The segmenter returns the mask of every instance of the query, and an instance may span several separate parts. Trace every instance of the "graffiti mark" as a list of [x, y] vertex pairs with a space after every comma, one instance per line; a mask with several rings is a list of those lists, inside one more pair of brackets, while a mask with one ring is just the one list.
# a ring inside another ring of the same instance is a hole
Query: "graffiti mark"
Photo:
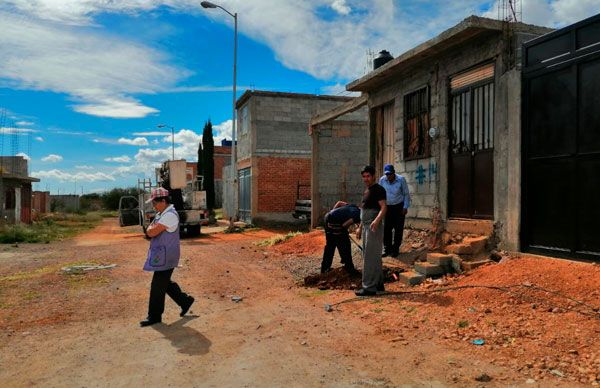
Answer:
[[437, 176], [437, 164], [435, 163], [430, 163], [429, 166], [429, 182], [435, 181], [435, 178], [434, 180], [433, 176]]
[[426, 176], [425, 171], [426, 171], [420, 163], [417, 168], [416, 175], [415, 177], [419, 185], [421, 185], [424, 183]]

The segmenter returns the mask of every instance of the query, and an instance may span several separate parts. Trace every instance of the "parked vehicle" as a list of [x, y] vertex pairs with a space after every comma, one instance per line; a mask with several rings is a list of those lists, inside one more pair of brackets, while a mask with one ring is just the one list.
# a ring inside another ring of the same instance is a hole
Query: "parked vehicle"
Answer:
[[155, 187], [163, 187], [169, 191], [172, 203], [179, 214], [180, 224], [180, 231], [192, 235], [199, 235], [201, 231], [201, 226], [208, 224], [209, 214], [206, 204], [206, 192], [201, 190], [203, 177], [194, 175], [188, 168], [185, 160], [165, 161], [161, 167], [156, 169], [156, 175], [155, 186], [150, 179], [138, 180], [139, 194], [137, 198], [133, 196], [125, 196], [120, 199], [119, 206], [119, 218], [120, 226], [141, 225], [144, 233], [156, 215], [151, 203], [145, 203], [150, 197], [151, 190]]

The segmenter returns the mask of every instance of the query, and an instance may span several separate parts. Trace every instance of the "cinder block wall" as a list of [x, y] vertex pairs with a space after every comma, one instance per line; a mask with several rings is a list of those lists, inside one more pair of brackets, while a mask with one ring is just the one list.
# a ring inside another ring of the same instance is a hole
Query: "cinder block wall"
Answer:
[[249, 127], [247, 131], [239, 134], [238, 153], [238, 169], [252, 167], [252, 198], [251, 203], [253, 220], [276, 221], [293, 221], [292, 215], [297, 197], [297, 185], [299, 181], [303, 186], [300, 195], [301, 199], [311, 199], [311, 155], [312, 141], [308, 133], [309, 121], [314, 115], [328, 111], [346, 102], [348, 98], [331, 96], [297, 95], [287, 93], [253, 92], [249, 99], [238, 108], [238, 117], [245, 106], [249, 109]]
[[312, 227], [319, 226], [322, 222], [324, 214], [331, 209], [337, 201], [341, 200], [351, 203], [359, 204], [364, 190], [360, 171], [368, 162], [369, 157], [368, 138], [368, 109], [365, 107], [357, 111], [343, 116], [332, 122], [320, 125], [313, 131], [313, 182], [315, 186], [313, 190], [313, 212]]

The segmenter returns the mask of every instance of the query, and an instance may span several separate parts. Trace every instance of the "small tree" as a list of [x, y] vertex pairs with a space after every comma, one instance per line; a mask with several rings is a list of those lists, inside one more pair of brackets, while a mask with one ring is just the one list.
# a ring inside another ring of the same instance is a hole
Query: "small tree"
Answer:
[[[203, 155], [202, 142], [199, 142], [198, 146], [197, 157], [197, 175], [202, 176], [204, 176]], [[202, 187], [198, 188], [202, 190]]]
[[214, 208], [215, 200], [214, 177], [214, 143], [211, 120], [208, 120], [204, 127], [202, 141], [203, 155], [203, 159], [204, 187], [205, 192], [206, 190], [207, 203], [207, 207], [209, 210], [212, 218]]

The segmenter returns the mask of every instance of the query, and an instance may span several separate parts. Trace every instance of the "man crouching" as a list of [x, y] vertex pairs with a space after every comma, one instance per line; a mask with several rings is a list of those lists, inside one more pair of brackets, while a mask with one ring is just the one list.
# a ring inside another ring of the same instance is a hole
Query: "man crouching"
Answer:
[[357, 273], [352, 260], [351, 243], [349, 233], [349, 229], [351, 225], [360, 223], [360, 210], [356, 205], [352, 205], [342, 201], [338, 201], [332, 210], [328, 212], [325, 218], [325, 227], [326, 245], [324, 249], [321, 267], [321, 273], [325, 273], [331, 270], [332, 263], [336, 248], [339, 254], [345, 270], [350, 274], [355, 274]]

